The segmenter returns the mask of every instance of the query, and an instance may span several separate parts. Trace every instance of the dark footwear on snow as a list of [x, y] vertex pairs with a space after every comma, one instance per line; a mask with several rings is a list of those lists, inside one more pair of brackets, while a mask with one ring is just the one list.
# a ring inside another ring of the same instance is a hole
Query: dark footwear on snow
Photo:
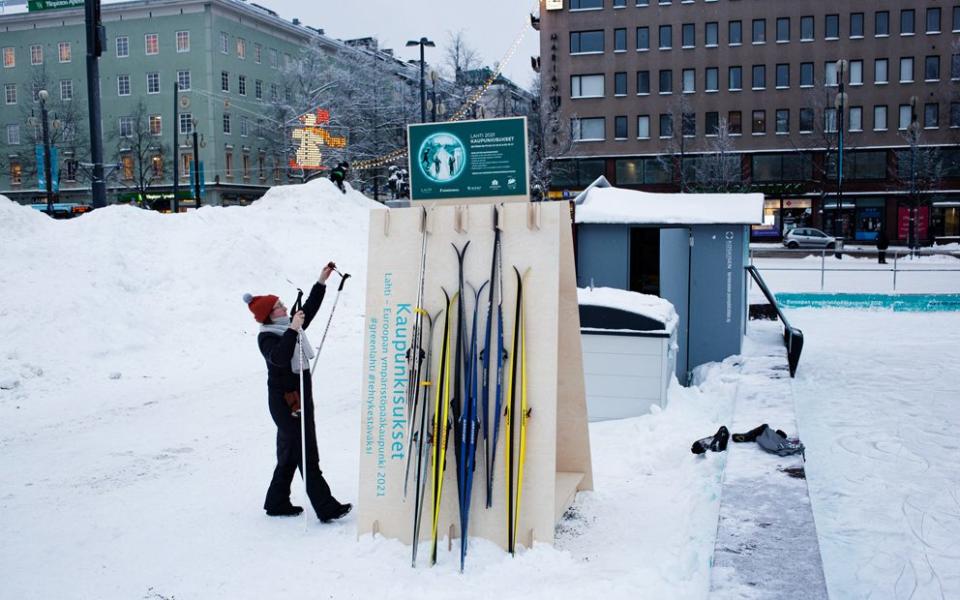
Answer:
[[691, 448], [692, 453], [697, 454], [704, 454], [710, 447], [710, 445], [713, 440], [713, 436], [707, 436], [709, 437], [702, 438], [694, 442]]
[[281, 509], [268, 510], [266, 511], [268, 516], [277, 516], [281, 517], [290, 516], [297, 516], [303, 512], [303, 508], [299, 506], [291, 505], [290, 506], [279, 508]]
[[711, 451], [721, 452], [726, 450], [729, 438], [729, 431], [725, 426], [721, 426], [713, 437], [710, 446]]
[[767, 424], [763, 424], [745, 433], [734, 433], [732, 436], [733, 441], [738, 443], [755, 441], [763, 432], [768, 426]]
[[341, 518], [350, 512], [353, 504], [347, 503], [345, 504], [341, 504], [330, 513], [320, 518], [321, 522], [328, 523]]

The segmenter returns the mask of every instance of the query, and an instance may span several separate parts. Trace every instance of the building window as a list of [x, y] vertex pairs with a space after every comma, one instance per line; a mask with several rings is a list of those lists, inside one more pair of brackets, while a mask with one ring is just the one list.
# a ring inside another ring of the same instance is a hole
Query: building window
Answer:
[[279, 91], [278, 84], [274, 83], [270, 83], [270, 101], [274, 101], [279, 99]]
[[148, 120], [149, 126], [149, 130], [151, 135], [158, 136], [162, 135], [162, 115], [154, 114], [149, 116]]
[[119, 96], [129, 96], [131, 92], [130, 81], [129, 75], [119, 75], [117, 81], [117, 88]]
[[904, 57], [900, 59], [900, 83], [908, 83], [913, 82], [913, 57]]
[[766, 134], [766, 117], [765, 110], [754, 110], [752, 113], [752, 134]]
[[603, 9], [603, 0], [570, 0], [570, 10], [578, 10], [599, 9]]
[[238, 58], [245, 61], [246, 53], [246, 44], [245, 39], [241, 38], [236, 38], [236, 53]]
[[30, 49], [31, 53], [31, 65], [39, 65], [43, 64], [43, 45], [31, 45]]
[[229, 54], [229, 35], [225, 32], [220, 32], [220, 49], [221, 53], [225, 54]]
[[849, 109], [849, 131], [854, 132], [858, 132], [862, 131], [862, 107], [854, 106]]
[[119, 135], [122, 137], [132, 137], [134, 129], [134, 118], [131, 116], [124, 116], [119, 118]]
[[926, 8], [926, 34], [936, 34], [941, 32], [941, 9], [937, 7]]
[[728, 130], [731, 135], [742, 135], [742, 115], [741, 111], [730, 111], [728, 114]]
[[7, 124], [6, 127], [6, 140], [8, 145], [16, 145], [20, 144], [20, 128], [19, 124]]
[[594, 118], [578, 118], [572, 119], [572, 136], [574, 141], [601, 141], [605, 139], [605, 117], [596, 117]]
[[874, 131], [887, 131], [887, 105], [876, 105], [874, 108]]
[[705, 92], [715, 92], [719, 90], [719, 69], [716, 67], [708, 67], [705, 71]]
[[147, 73], [147, 94], [158, 94], [160, 91], [160, 78], [158, 72], [154, 72], [150, 73]]
[[742, 22], [738, 20], [728, 22], [728, 44], [731, 46], [739, 46], [742, 42]]
[[851, 60], [849, 63], [849, 81], [850, 85], [858, 86], [863, 84], [863, 60]]
[[124, 154], [121, 158], [121, 170], [123, 179], [127, 181], [132, 181], [134, 178], [134, 159], [132, 155], [128, 154]]
[[159, 179], [163, 177], [163, 157], [160, 155], [154, 155], [151, 159], [152, 171], [155, 178]]
[[[277, 69], [279, 65], [278, 52], [275, 48], [269, 48], [269, 54], [270, 68]], [[600, 52], [604, 51], [603, 50], [603, 32], [601, 31], [592, 33], [600, 33]], [[573, 37], [574, 33], [571, 33], [571, 49], [572, 47]]]
[[802, 133], [809, 133], [813, 131], [814, 115], [814, 110], [811, 108], [801, 108], [799, 115], [799, 131]]
[[705, 25], [705, 43], [706, 47], [714, 47], [718, 46], [719, 40], [719, 28], [717, 22], [707, 22]]
[[[576, 31], [570, 32], [570, 54], [595, 53], [602, 53], [604, 50], [604, 34], [603, 30], [597, 30], [593, 31]], [[271, 66], [276, 68], [277, 55], [277, 51], [271, 48]]]
[[4, 47], [2, 50], [3, 60], [3, 64], [4, 68], [13, 68], [16, 66], [15, 47]]
[[801, 29], [800, 34], [800, 41], [813, 41], [815, 38], [815, 20], [813, 16], [802, 16], [800, 22]]
[[649, 139], [650, 135], [650, 117], [647, 115], [639, 115], [638, 118], [638, 132], [637, 137], [640, 139]]
[[592, 75], [577, 75], [571, 76], [571, 98], [599, 98], [604, 96], [605, 77], [602, 73]]
[[689, 23], [682, 25], [682, 48], [691, 48], [695, 47], [695, 24]]
[[227, 178], [233, 178], [233, 151], [227, 150], [224, 155], [224, 166], [225, 174]]
[[181, 91], [189, 91], [191, 88], [191, 75], [189, 70], [182, 70], [177, 72], [178, 89]]
[[950, 107], [950, 128], [956, 128], [960, 127], [960, 102], [951, 102]]
[[766, 87], [765, 78], [765, 65], [754, 65], [752, 68], [752, 89], [756, 90], [759, 89], [763, 89]]
[[778, 134], [789, 134], [789, 109], [777, 109], [775, 115], [775, 132]]
[[627, 44], [626, 29], [624, 28], [618, 28], [614, 30], [614, 52], [625, 52]]
[[255, 80], [255, 100], [263, 100], [263, 84], [262, 80]]
[[222, 128], [224, 134], [231, 134], [231, 119], [229, 113], [224, 113], [222, 120]]
[[927, 103], [924, 107], [924, 128], [929, 129], [933, 129], [939, 127], [939, 103]]
[[13, 83], [4, 84], [4, 89], [5, 103], [8, 105], [12, 105], [17, 104], [17, 84]]
[[776, 19], [776, 41], [779, 43], [785, 43], [790, 41], [790, 17], [781, 17]]
[[190, 50], [190, 31], [176, 31], [176, 49], [178, 53], [189, 52]]
[[627, 96], [627, 72], [615, 72], [615, 96]]
[[825, 63], [824, 72], [824, 86], [837, 86], [839, 83], [837, 65], [835, 61], [829, 61]]
[[638, 51], [644, 51], [649, 50], [650, 39], [648, 26], [636, 27], [636, 45]]
[[927, 56], [925, 59], [925, 81], [939, 81], [940, 77], [940, 56]]
[[915, 32], [915, 11], [912, 9], [901, 10], [900, 19], [900, 35], [913, 35]]
[[673, 138], [673, 115], [669, 113], [660, 114], [659, 119], [660, 138]]
[[899, 104], [898, 125], [898, 130], [904, 131], [908, 129], [913, 119], [912, 110], [910, 104]]
[[246, 95], [246, 75], [238, 75], [238, 95]]
[[766, 23], [765, 19], [754, 19], [752, 22], [752, 44], [763, 44], [766, 40], [766, 29], [765, 27]]
[[265, 154], [261, 152], [258, 156], [257, 164], [258, 170], [258, 176], [261, 182], [266, 179], [265, 166]]
[[246, 137], [249, 133], [249, 122], [247, 116], [241, 116], [240, 121], [240, 133], [241, 137]]
[[960, 5], [953, 6], [952, 15], [952, 32], [960, 32]]
[[129, 40], [128, 36], [118, 36], [116, 39], [116, 56], [119, 58], [125, 58], [129, 56]]
[[695, 93], [695, 69], [682, 69], [682, 89], [683, 93]]
[[827, 14], [825, 17], [825, 39], [829, 40], [838, 39], [839, 37], [839, 15], [835, 14]]
[[155, 55], [159, 54], [159, 43], [158, 34], [154, 33], [145, 34], [145, 51], [146, 55]]
[[715, 111], [710, 111], [705, 113], [705, 136], [716, 136], [719, 132], [719, 113]]
[[634, 4], [638, 7], [645, 7], [649, 5], [649, 0], [636, 0]]
[[951, 55], [951, 80], [960, 80], [960, 53]]
[[659, 75], [659, 94], [671, 94], [673, 90], [672, 81], [672, 70], [660, 70]]
[[742, 66], [731, 66], [728, 70], [728, 89], [731, 91], [737, 91], [742, 89]]
[[262, 58], [262, 45], [258, 43], [254, 43], [254, 59], [256, 64], [261, 64]]
[[789, 87], [790, 83], [790, 64], [778, 64], [776, 67], [776, 87], [779, 89], [785, 89]]
[[647, 70], [637, 72], [637, 95], [646, 95], [650, 93], [650, 72]]
[[824, 111], [824, 131], [828, 133], [833, 133], [837, 132], [837, 112], [836, 108], [826, 108]]
[[60, 80], [60, 95], [62, 101], [71, 101], [73, 97], [73, 87], [72, 80]]
[[10, 180], [12, 185], [22, 185], [22, 166], [19, 162], [15, 160], [10, 160]]
[[179, 116], [179, 134], [191, 134], [193, 131], [192, 115], [189, 113], [185, 113], [181, 112], [178, 116]]
[[659, 39], [658, 41], [660, 50], [668, 50], [672, 48], [672, 25], [661, 25], [659, 28]]
[[813, 87], [813, 63], [800, 63], [800, 87]]
[[696, 134], [696, 122], [695, 113], [689, 112], [684, 112], [681, 119], [682, 133], [683, 137], [694, 137]]
[[230, 92], [229, 77], [229, 73], [226, 71], [221, 71], [221, 92]]
[[60, 63], [67, 63], [71, 62], [72, 58], [71, 47], [70, 42], [59, 42], [58, 47], [58, 55]]
[[884, 37], [889, 35], [889, 11], [877, 11], [875, 14], [875, 37]]
[[627, 116], [615, 116], [615, 139], [620, 140], [626, 140], [628, 136], [628, 125]]
[[856, 39], [864, 37], [864, 13], [851, 13], [850, 18], [850, 39]]
[[875, 84], [884, 84], [888, 83], [888, 59], [875, 59]]

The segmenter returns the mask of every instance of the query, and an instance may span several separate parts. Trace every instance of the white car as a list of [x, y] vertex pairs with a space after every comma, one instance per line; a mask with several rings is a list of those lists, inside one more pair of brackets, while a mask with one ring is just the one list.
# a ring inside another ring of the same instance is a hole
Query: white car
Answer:
[[783, 243], [787, 248], [795, 249], [798, 248], [822, 248], [833, 249], [836, 244], [836, 238], [825, 233], [817, 229], [806, 227], [799, 227], [791, 230], [784, 236]]

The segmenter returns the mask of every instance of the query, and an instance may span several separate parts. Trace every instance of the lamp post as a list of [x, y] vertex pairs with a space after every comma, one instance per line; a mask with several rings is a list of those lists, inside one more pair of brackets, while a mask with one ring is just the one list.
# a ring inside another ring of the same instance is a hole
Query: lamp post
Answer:
[[908, 234], [908, 246], [912, 252], [916, 245], [917, 230], [916, 226], [917, 214], [916, 206], [917, 202], [916, 195], [916, 154], [918, 142], [918, 137], [919, 125], [916, 113], [916, 107], [918, 100], [916, 96], [911, 96], [910, 100], [911, 114], [911, 121], [909, 127], [910, 159], [910, 195], [909, 214], [908, 221], [909, 225]]
[[437, 116], [436, 89], [436, 84], [438, 77], [436, 70], [432, 70], [430, 74], [432, 85], [430, 108], [431, 108], [431, 122], [436, 122]]
[[43, 167], [48, 216], [53, 217], [52, 168], [50, 141], [49, 139], [48, 112], [46, 106], [46, 101], [49, 95], [46, 89], [38, 91], [38, 96], [40, 104], [42, 132], [43, 152]]
[[425, 47], [436, 47], [434, 42], [425, 37], [421, 37], [418, 41], [406, 41], [406, 47], [420, 46], [420, 92], [421, 114], [421, 122], [426, 122], [426, 101], [425, 78]]
[[838, 141], [837, 180], [837, 201], [834, 222], [834, 235], [837, 239], [835, 243], [835, 258], [842, 259], [841, 245], [842, 241], [840, 223], [842, 215], [843, 171], [844, 116], [846, 100], [846, 95], [844, 91], [844, 74], [847, 64], [846, 60], [841, 59], [836, 62], [839, 91], [835, 98], [835, 106], [837, 113]]
[[199, 209], [201, 205], [200, 189], [199, 150], [197, 127], [198, 125], [198, 119], [192, 118], [192, 125], [193, 156], [194, 166], [194, 194], [196, 201], [196, 208]]

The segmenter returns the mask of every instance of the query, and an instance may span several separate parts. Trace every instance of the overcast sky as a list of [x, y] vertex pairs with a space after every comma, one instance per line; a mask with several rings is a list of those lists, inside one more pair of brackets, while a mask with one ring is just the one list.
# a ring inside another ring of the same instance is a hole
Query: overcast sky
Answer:
[[463, 30], [467, 42], [479, 52], [484, 63], [490, 65], [502, 59], [521, 30], [526, 31], [521, 45], [504, 70], [505, 75], [523, 87], [529, 87], [533, 76], [529, 57], [539, 55], [539, 33], [529, 26], [529, 15], [538, 3], [533, 0], [372, 0], [257, 0], [256, 3], [270, 8], [287, 20], [297, 17], [303, 24], [323, 29], [328, 36], [340, 39], [364, 37], [378, 37], [382, 47], [394, 49], [396, 55], [403, 59], [419, 58], [419, 47], [405, 48], [405, 42], [425, 36], [437, 43], [437, 49], [426, 48], [428, 64], [442, 63], [449, 33]]

